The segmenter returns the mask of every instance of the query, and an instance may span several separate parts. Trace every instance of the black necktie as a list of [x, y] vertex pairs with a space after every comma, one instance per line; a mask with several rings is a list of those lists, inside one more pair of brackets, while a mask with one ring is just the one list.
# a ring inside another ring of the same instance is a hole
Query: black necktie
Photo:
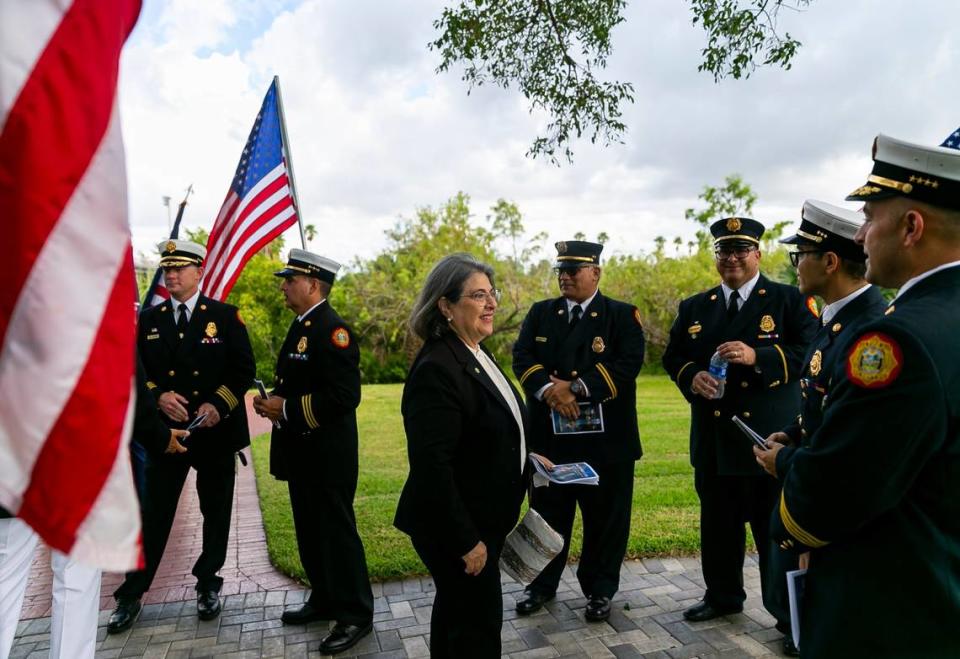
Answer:
[[582, 313], [582, 307], [578, 304], [573, 307], [571, 311], [571, 319], [569, 323], [571, 329], [576, 326], [581, 317]]
[[186, 331], [188, 323], [187, 312], [187, 308], [186, 304], [182, 303], [178, 305], [179, 316], [177, 322], [177, 330], [180, 338], [182, 339]]
[[733, 319], [739, 311], [738, 302], [740, 298], [738, 293], [735, 289], [731, 294], [728, 302], [727, 315], [727, 320]]

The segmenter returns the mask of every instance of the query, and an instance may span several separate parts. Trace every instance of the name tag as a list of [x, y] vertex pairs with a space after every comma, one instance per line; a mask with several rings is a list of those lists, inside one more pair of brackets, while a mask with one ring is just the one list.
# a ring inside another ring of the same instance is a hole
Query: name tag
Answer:
[[150, 334], [146, 336], [147, 341], [148, 340], [152, 340], [159, 339], [161, 335], [157, 334]]
[[546, 338], [548, 337], [538, 336], [536, 338], [535, 336], [535, 341], [538, 342], [546, 343], [548, 339]]

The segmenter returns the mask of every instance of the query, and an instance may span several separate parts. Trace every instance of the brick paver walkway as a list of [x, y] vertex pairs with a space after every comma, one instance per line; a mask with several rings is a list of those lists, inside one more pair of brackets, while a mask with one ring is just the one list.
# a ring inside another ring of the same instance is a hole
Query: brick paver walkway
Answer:
[[[279, 621], [283, 608], [302, 604], [306, 591], [269, 565], [252, 467], [240, 468], [229, 554], [224, 570], [224, 611], [218, 619], [204, 623], [197, 619], [190, 568], [199, 551], [199, 514], [192, 480], [185, 488], [171, 540], [152, 590], [148, 593], [141, 617], [130, 631], [108, 637], [105, 627], [113, 602], [111, 594], [121, 576], [105, 574], [102, 595], [97, 658], [135, 657], [177, 659], [189, 657], [319, 657], [318, 643], [332, 623], [286, 626]], [[778, 656], [781, 635], [772, 628], [774, 620], [763, 610], [759, 593], [759, 577], [755, 559], [750, 557], [744, 574], [748, 597], [743, 613], [703, 623], [687, 623], [681, 611], [698, 600], [704, 591], [698, 558], [652, 559], [625, 562], [611, 618], [603, 624], [584, 621], [584, 601], [571, 568], [566, 569], [558, 596], [536, 615], [518, 618], [513, 607], [522, 587], [504, 576], [503, 654], [518, 658], [561, 657], [647, 657], [661, 659]], [[429, 656], [429, 624], [433, 595], [433, 582], [427, 577], [375, 584], [375, 631], [342, 657], [414, 658]], [[46, 558], [39, 550], [12, 657], [48, 657], [50, 576]], [[250, 430], [252, 434], [265, 432], [262, 425]]]

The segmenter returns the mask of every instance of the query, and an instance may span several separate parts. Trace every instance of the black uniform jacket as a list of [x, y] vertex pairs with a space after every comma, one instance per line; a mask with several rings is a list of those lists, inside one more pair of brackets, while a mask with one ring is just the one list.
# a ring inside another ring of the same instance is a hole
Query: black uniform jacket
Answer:
[[281, 480], [296, 478], [321, 479], [328, 483], [348, 483], [356, 481], [358, 470], [358, 438], [356, 411], [361, 399], [361, 391], [358, 342], [351, 329], [330, 305], [328, 301], [324, 301], [300, 320], [293, 320], [278, 357], [274, 394], [285, 398], [286, 419], [272, 433], [270, 462], [272, 475]]
[[[732, 321], [727, 322], [725, 299], [720, 285], [681, 301], [663, 358], [663, 365], [691, 406], [690, 455], [692, 467], [723, 475], [758, 475], [763, 473], [752, 452], [752, 444], [729, 419], [736, 414], [762, 436], [779, 430], [797, 415], [800, 408], [799, 376], [806, 351], [817, 330], [818, 321], [812, 298], [805, 298], [796, 287], [773, 282], [761, 274], [751, 294]], [[691, 392], [690, 386], [695, 373], [709, 368], [709, 362], [718, 345], [730, 341], [741, 341], [756, 350], [755, 366], [731, 364], [728, 369], [724, 397], [709, 401]]]
[[783, 429], [793, 442], [779, 451], [777, 455], [777, 475], [782, 481], [789, 469], [789, 463], [796, 448], [807, 443], [808, 439], [821, 426], [824, 405], [833, 384], [832, 377], [836, 362], [846, 356], [843, 347], [851, 335], [856, 335], [857, 327], [882, 315], [887, 307], [887, 302], [877, 287], [872, 286], [840, 309], [828, 325], [821, 327], [808, 350], [801, 375], [801, 413], [793, 423]]
[[136, 360], [136, 400], [131, 439], [139, 442], [153, 456], [162, 455], [168, 446], [171, 436], [170, 430], [165, 424], [157, 407], [156, 402], [147, 385], [147, 377], [139, 356]]
[[894, 301], [885, 316], [859, 327], [832, 370], [834, 385], [826, 402], [823, 422], [807, 446], [796, 451], [771, 528], [773, 539], [797, 551], [813, 547], [803, 606], [801, 641], [805, 657], [956, 657], [960, 651], [957, 623], [960, 619], [960, 361], [957, 347], [960, 334], [960, 267], [952, 267], [923, 279]]
[[[407, 534], [439, 543], [456, 556], [464, 556], [480, 541], [501, 543], [518, 519], [528, 468], [525, 456], [521, 456], [520, 431], [514, 416], [496, 386], [461, 340], [451, 332], [442, 337], [427, 341], [412, 364], [403, 392], [402, 409], [407, 440], [410, 471], [400, 498], [393, 525]], [[514, 393], [525, 422], [525, 409], [519, 393]]]
[[[192, 419], [201, 403], [210, 403], [216, 408], [222, 420], [211, 428], [193, 429], [186, 443], [191, 459], [214, 453], [238, 451], [249, 444], [249, 433], [244, 397], [255, 377], [255, 363], [247, 331], [235, 306], [210, 299], [201, 294], [196, 303], [183, 340], [178, 337], [171, 299], [144, 311], [138, 324], [138, 352], [148, 376], [147, 385], [157, 401], [163, 392], [174, 391], [189, 399], [186, 407]], [[170, 427], [185, 428], [189, 422], [176, 423], [164, 415], [163, 419]]]
[[[638, 460], [642, 454], [636, 413], [636, 379], [643, 364], [645, 341], [638, 310], [634, 306], [606, 297], [599, 290], [574, 329], [569, 328], [566, 300], [562, 297], [536, 302], [527, 314], [513, 349], [513, 370], [525, 391], [533, 426], [531, 450], [544, 454], [556, 463], [584, 461], [597, 463]], [[550, 381], [552, 375], [564, 380], [582, 379], [590, 394], [581, 400], [601, 404], [605, 432], [554, 436], [550, 408], [533, 395]]]

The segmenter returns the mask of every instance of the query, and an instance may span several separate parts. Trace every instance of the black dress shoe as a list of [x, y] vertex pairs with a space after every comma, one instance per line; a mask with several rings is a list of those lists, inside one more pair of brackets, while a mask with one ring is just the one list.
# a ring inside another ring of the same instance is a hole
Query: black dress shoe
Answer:
[[742, 612], [742, 606], [738, 607], [716, 607], [704, 600], [684, 611], [683, 615], [686, 620], [696, 622], [705, 621], [726, 615]]
[[131, 627], [141, 610], [141, 602], [139, 598], [133, 599], [122, 598], [117, 600], [116, 606], [108, 620], [107, 629], [107, 634], [117, 634]]
[[585, 618], [589, 621], [598, 622], [608, 620], [611, 609], [611, 602], [610, 598], [604, 597], [591, 597], [588, 602], [585, 611]]
[[214, 590], [205, 590], [203, 591], [198, 591], [197, 604], [198, 616], [200, 620], [207, 621], [216, 618], [221, 613], [221, 602], [218, 591]]
[[800, 655], [799, 649], [797, 647], [794, 643], [791, 635], [788, 635], [783, 638], [782, 647], [783, 654], [787, 656], [794, 657], [799, 657]]
[[281, 620], [283, 624], [306, 624], [310, 622], [321, 620], [330, 620], [331, 617], [325, 616], [323, 612], [309, 603], [305, 603], [301, 608], [287, 610], [282, 613]]
[[372, 622], [362, 626], [350, 624], [344, 624], [338, 622], [327, 636], [322, 639], [319, 649], [322, 654], [333, 655], [344, 651], [352, 647], [372, 630]]
[[541, 609], [546, 602], [552, 600], [556, 594], [544, 594], [535, 590], [526, 590], [523, 597], [516, 602], [515, 611], [521, 615], [529, 615]]

